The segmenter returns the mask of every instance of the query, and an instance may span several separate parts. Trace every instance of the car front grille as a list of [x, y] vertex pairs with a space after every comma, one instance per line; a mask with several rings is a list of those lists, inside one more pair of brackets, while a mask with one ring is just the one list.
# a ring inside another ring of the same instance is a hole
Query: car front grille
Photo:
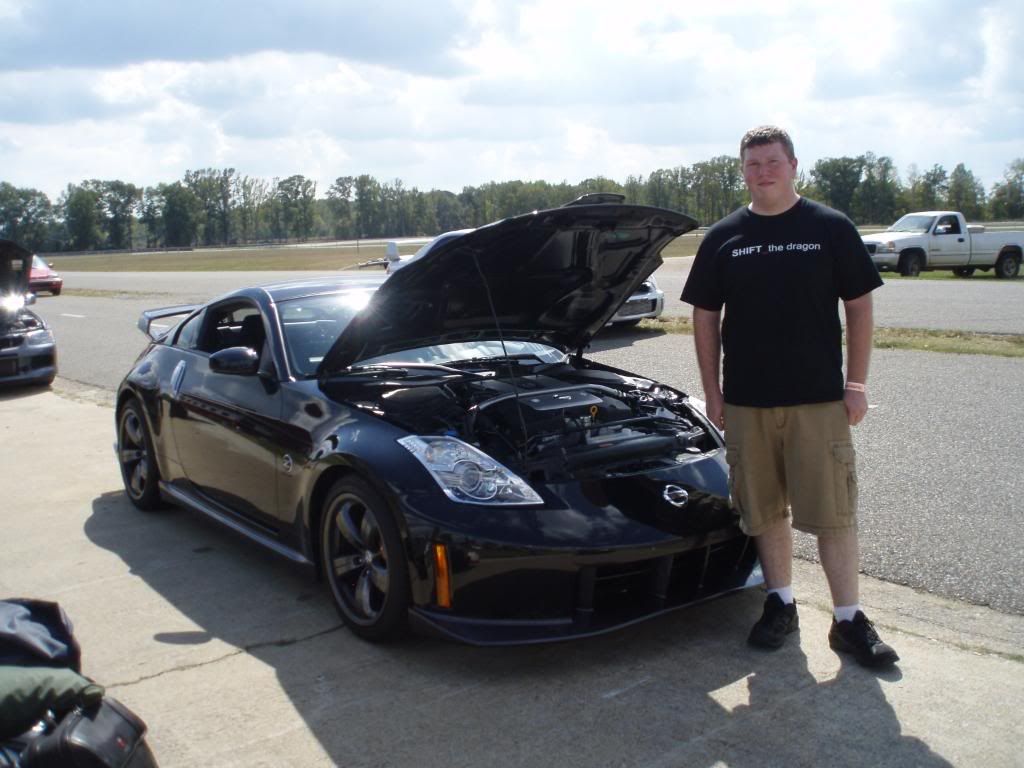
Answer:
[[864, 243], [867, 249], [870, 254], [875, 254], [877, 247], [877, 243]]
[[8, 337], [0, 338], [0, 349], [7, 349], [17, 347], [21, 345], [24, 339], [22, 336], [14, 336]]

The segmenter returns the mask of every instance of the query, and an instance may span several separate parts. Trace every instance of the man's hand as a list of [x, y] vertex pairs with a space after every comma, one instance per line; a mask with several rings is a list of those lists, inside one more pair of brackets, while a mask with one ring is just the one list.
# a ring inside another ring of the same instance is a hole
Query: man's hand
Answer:
[[719, 391], [705, 392], [706, 402], [706, 415], [713, 425], [724, 431], [725, 427], [724, 412], [724, 403], [722, 393]]
[[866, 393], [856, 391], [848, 389], [844, 391], [844, 405], [846, 409], [850, 426], [857, 426], [863, 419], [866, 415], [868, 410], [868, 405]]

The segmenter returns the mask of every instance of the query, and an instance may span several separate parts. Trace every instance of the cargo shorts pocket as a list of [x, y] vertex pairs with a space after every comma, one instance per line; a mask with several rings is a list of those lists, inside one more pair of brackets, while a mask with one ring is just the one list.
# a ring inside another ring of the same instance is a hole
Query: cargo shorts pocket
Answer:
[[729, 501], [734, 510], [742, 515], [744, 510], [744, 505], [741, 500], [742, 485], [740, 475], [741, 470], [740, 453], [740, 447], [726, 444], [726, 460], [729, 469], [728, 476]]
[[834, 464], [836, 514], [841, 517], [849, 517], [855, 515], [857, 508], [858, 493], [856, 469], [855, 451], [851, 441], [833, 441], [831, 445]]

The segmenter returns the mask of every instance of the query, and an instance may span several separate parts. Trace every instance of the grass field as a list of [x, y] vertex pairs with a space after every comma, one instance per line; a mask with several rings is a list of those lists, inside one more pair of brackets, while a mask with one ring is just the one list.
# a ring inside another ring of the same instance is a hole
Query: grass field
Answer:
[[[204, 248], [187, 251], [176, 251], [99, 253], [64, 256], [50, 255], [46, 257], [58, 271], [222, 271], [313, 270], [358, 269], [359, 264], [384, 257], [385, 245], [381, 240], [366, 244], [290, 245], [280, 246], [217, 248]], [[664, 257], [694, 256], [699, 243], [699, 235], [684, 235], [671, 243], [663, 252]], [[400, 255], [412, 254], [419, 248], [418, 244], [399, 244]]]

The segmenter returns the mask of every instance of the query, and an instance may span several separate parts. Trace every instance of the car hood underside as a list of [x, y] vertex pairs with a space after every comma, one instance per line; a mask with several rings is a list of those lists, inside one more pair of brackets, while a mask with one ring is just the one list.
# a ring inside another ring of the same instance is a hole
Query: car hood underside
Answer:
[[697, 227], [697, 222], [684, 214], [657, 208], [616, 204], [593, 204], [557, 208], [502, 220], [451, 240], [392, 275], [342, 333], [320, 365], [320, 374], [335, 372], [371, 357], [423, 346], [483, 339], [539, 341], [566, 351], [582, 348], [662, 261], [659, 253], [670, 240]]

